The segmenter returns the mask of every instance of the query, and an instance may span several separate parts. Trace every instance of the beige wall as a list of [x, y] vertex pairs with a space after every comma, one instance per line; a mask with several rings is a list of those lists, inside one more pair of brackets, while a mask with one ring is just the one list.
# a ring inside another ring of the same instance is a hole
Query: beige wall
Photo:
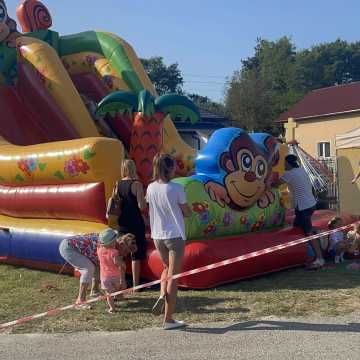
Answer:
[[360, 178], [356, 184], [351, 184], [351, 181], [356, 174], [359, 168], [360, 154], [360, 148], [351, 148], [349, 149], [338, 149], [336, 155], [337, 155], [338, 177], [339, 193], [340, 211], [345, 212], [352, 214], [360, 215]]
[[335, 116], [319, 118], [313, 118], [310, 120], [302, 120], [296, 121], [297, 125], [295, 132], [295, 140], [299, 142], [300, 147], [316, 158], [318, 154], [317, 145], [320, 142], [330, 142], [330, 150], [331, 156], [336, 156], [335, 141], [336, 135], [339, 135], [354, 129], [360, 127], [360, 113], [356, 114], [343, 114], [339, 116]]

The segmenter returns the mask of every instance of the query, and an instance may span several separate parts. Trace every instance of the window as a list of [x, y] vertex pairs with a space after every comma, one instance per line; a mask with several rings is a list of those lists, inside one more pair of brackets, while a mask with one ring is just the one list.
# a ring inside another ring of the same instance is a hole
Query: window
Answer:
[[331, 156], [330, 153], [330, 142], [322, 142], [318, 143], [318, 157], [321, 158], [329, 158]]

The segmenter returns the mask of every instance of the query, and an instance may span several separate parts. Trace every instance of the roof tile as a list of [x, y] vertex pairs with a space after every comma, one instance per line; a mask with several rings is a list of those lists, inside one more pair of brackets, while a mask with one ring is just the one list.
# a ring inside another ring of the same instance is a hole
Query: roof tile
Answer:
[[275, 122], [286, 122], [291, 117], [297, 120], [314, 117], [318, 117], [333, 114], [331, 115], [354, 111], [360, 111], [360, 81], [348, 84], [338, 85], [314, 90], [308, 93], [302, 100], [297, 103], [287, 111], [281, 114]]

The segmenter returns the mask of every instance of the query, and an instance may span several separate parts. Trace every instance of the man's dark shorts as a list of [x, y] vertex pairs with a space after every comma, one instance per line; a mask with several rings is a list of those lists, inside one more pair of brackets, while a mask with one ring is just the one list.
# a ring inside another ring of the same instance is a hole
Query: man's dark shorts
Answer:
[[295, 219], [293, 225], [293, 226], [302, 228], [306, 236], [314, 234], [313, 233], [312, 222], [311, 218], [313, 213], [314, 213], [315, 207], [312, 207], [307, 209], [301, 210], [295, 209]]

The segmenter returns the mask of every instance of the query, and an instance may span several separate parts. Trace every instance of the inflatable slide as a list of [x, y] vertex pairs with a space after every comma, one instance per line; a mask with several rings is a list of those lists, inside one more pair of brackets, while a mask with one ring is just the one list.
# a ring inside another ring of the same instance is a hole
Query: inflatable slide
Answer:
[[[127, 156], [135, 160], [140, 178], [145, 188], [151, 179], [151, 163], [156, 153], [165, 152], [173, 155], [177, 163], [177, 181], [184, 186], [193, 214], [186, 222], [187, 240], [183, 270], [190, 269], [298, 238], [302, 236], [300, 231], [286, 225], [292, 220], [286, 214], [286, 192], [272, 187], [274, 180], [281, 175], [288, 146], [279, 144], [270, 134], [249, 134], [238, 128], [221, 129], [215, 132], [204, 149], [198, 153], [183, 142], [172, 120], [197, 122], [199, 118], [199, 111], [188, 98], [174, 94], [159, 96], [131, 46], [118, 36], [106, 32], [92, 31], [63, 36], [50, 29], [52, 24], [51, 16], [45, 5], [35, 0], [23, 0], [16, 11], [23, 32], [18, 32], [16, 22], [9, 17], [4, 0], [0, 0], [0, 255], [0, 262], [58, 271], [64, 264], [57, 247], [63, 238], [72, 234], [98, 232], [108, 225], [105, 215], [105, 205], [115, 182], [120, 176], [120, 162]], [[299, 245], [281, 251], [218, 269], [214, 271], [181, 279], [180, 287], [203, 288], [289, 267], [303, 264], [307, 257], [307, 245]], [[159, 278], [162, 269], [160, 260], [150, 238], [147, 257], [142, 266], [142, 276], [149, 279]], [[318, 212], [315, 217], [315, 227], [324, 228], [333, 212]], [[344, 217], [345, 223], [351, 221], [351, 217]]]

